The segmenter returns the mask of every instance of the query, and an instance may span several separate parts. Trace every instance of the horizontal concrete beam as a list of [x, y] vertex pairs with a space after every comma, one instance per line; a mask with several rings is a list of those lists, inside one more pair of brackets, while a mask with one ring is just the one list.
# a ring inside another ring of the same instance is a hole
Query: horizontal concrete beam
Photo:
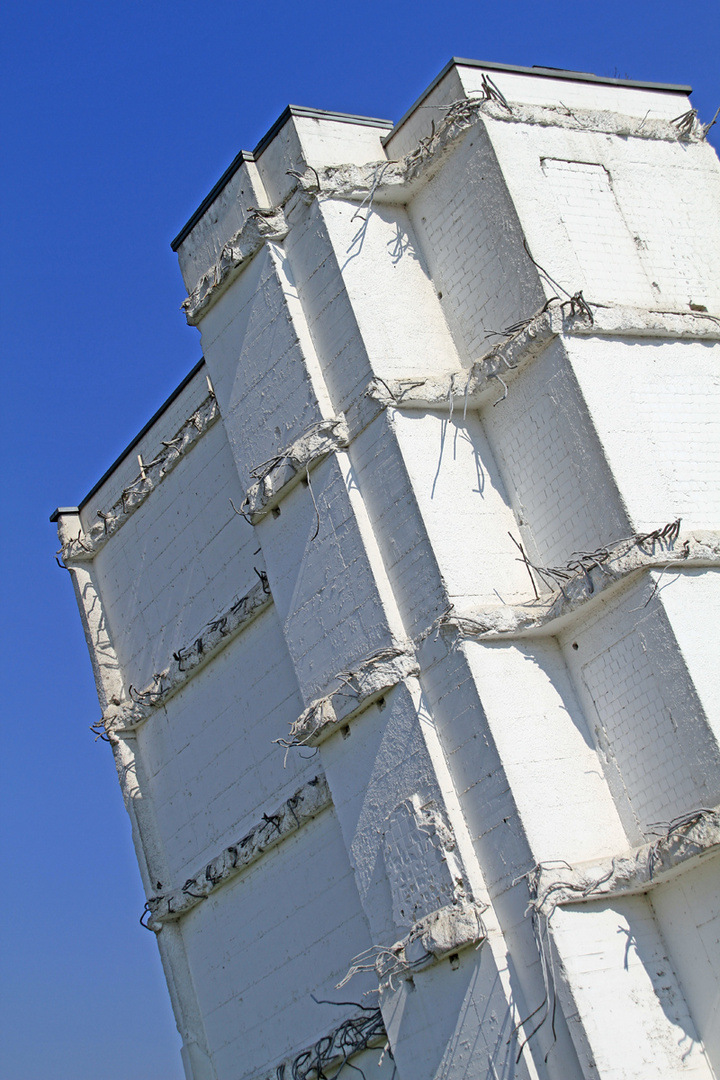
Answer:
[[301, 480], [308, 475], [308, 471], [331, 453], [346, 448], [351, 438], [343, 415], [316, 422], [291, 444], [279, 450], [275, 456], [252, 471], [258, 479], [248, 490], [239, 511], [254, 525], [261, 521], [279, 501], [286, 494]]
[[646, 892], [679, 873], [688, 863], [720, 850], [720, 809], [699, 808], [668, 824], [666, 832], [653, 841], [612, 857], [572, 865], [558, 861], [550, 865], [538, 864], [528, 876], [532, 898], [532, 909], [549, 919], [557, 906], [598, 900], [611, 897]]
[[252, 1080], [316, 1080], [331, 1071], [333, 1076], [339, 1075], [335, 1069], [351, 1062], [352, 1058], [363, 1050], [386, 1045], [388, 1038], [380, 1008], [367, 1007], [360, 1013], [354, 1014], [322, 1036], [315, 1043], [275, 1064], [270, 1072], [264, 1070], [254, 1076]]
[[360, 166], [350, 164], [310, 167], [302, 174], [291, 173], [298, 178], [281, 206], [256, 210], [224, 246], [218, 260], [203, 276], [183, 304], [188, 323], [196, 325], [235, 277], [252, 259], [266, 241], [282, 241], [289, 233], [285, 209], [289, 214], [297, 199], [307, 203], [316, 198], [367, 202], [369, 211], [373, 202], [406, 203], [419, 184], [428, 181], [440, 167], [456, 141], [476, 124], [485, 120], [560, 128], [643, 139], [690, 143], [702, 141], [707, 133], [692, 111], [675, 122], [662, 119], [649, 120], [606, 111], [507, 103], [491, 96], [462, 99], [447, 106], [445, 114], [429, 136], [421, 139], [413, 151], [398, 161], [383, 160]]
[[266, 575], [258, 571], [260, 581], [230, 606], [226, 611], [210, 622], [191, 644], [178, 650], [173, 656], [173, 662], [157, 675], [151, 685], [140, 691], [130, 687], [130, 699], [122, 702], [115, 699], [108, 705], [101, 719], [93, 728], [100, 735], [106, 734], [110, 738], [133, 733], [161, 706], [165, 705], [200, 669], [223, 650], [242, 629], [246, 628], [253, 619], [273, 601]]
[[473, 900], [467, 899], [437, 909], [416, 922], [406, 936], [391, 946], [373, 946], [354, 958], [347, 973], [335, 989], [341, 989], [357, 974], [363, 971], [374, 970], [378, 977], [380, 990], [394, 987], [394, 980], [409, 977], [471, 946], [477, 946], [486, 940], [487, 932], [482, 917], [488, 906]]
[[187, 321], [191, 325], [196, 325], [235, 277], [251, 261], [267, 240], [280, 241], [287, 235], [288, 227], [281, 207], [268, 210], [256, 210], [224, 246], [216, 263], [202, 276], [194, 289], [181, 305], [185, 312]]
[[410, 676], [419, 675], [420, 669], [411, 644], [405, 643], [375, 653], [365, 659], [353, 670], [339, 673], [336, 678], [340, 685], [326, 695], [313, 701], [310, 705], [291, 726], [288, 739], [279, 741], [286, 747], [301, 746], [317, 746], [360, 712], [379, 699], [383, 694]]
[[61, 552], [65, 564], [91, 561], [98, 552], [144, 502], [219, 417], [219, 410], [212, 391], [185, 422], [172, 438], [163, 441], [163, 450], [150, 462], [139, 462], [140, 470], [135, 480], [123, 490], [101, 521], [86, 532], [64, 543]]
[[477, 408], [499, 394], [498, 404], [505, 396], [503, 392], [526, 365], [541, 354], [557, 336], [588, 336], [679, 339], [688, 340], [720, 340], [720, 317], [702, 313], [664, 312], [632, 307], [612, 307], [586, 303], [579, 293], [573, 298], [553, 301], [532, 317], [502, 332], [507, 336], [494, 345], [468, 369], [440, 377], [431, 375], [424, 379], [400, 380], [372, 380], [366, 391], [367, 395], [384, 405], [407, 409], [456, 409]]
[[557, 633], [557, 622], [573, 614], [613, 586], [639, 571], [651, 569], [672, 569], [696, 567], [720, 568], [720, 531], [695, 530], [679, 533], [679, 521], [649, 534], [639, 534], [591, 552], [580, 553], [564, 567], [537, 568], [528, 563], [529, 573], [537, 575], [541, 582], [553, 584], [553, 591], [521, 605], [499, 605], [479, 610], [463, 612], [452, 610], [442, 617], [442, 625], [453, 628], [464, 637], [480, 640], [521, 637], [533, 633]]
[[304, 785], [269, 814], [265, 814], [239, 841], [227, 847], [200, 871], [188, 879], [180, 889], [151, 897], [146, 904], [143, 925], [156, 933], [160, 932], [164, 923], [180, 918], [222, 885], [239, 874], [262, 855], [316, 816], [332, 802], [325, 776], [318, 775]]

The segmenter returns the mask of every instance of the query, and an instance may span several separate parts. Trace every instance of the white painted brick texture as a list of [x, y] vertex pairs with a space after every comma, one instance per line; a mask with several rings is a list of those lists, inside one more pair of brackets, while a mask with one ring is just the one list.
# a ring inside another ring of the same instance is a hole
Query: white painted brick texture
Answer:
[[222, 424], [216, 423], [196, 444], [95, 558], [95, 566], [112, 636], [125, 679], [126, 693], [130, 684], [141, 690], [172, 661], [172, 653], [190, 643], [210, 619], [228, 609], [234, 598], [244, 594], [257, 580], [252, 564], [258, 565], [252, 534], [246, 523], [235, 515], [229, 501], [241, 502], [243, 494]]
[[286, 737], [289, 724], [302, 712], [302, 702], [275, 612], [272, 608], [261, 615], [178, 694], [152, 715], [138, 734], [138, 746], [147, 770], [155, 812], [173, 879], [167, 886], [181, 887], [187, 879], [229, 844], [235, 842], [266, 812], [315, 774], [315, 764], [294, 755], [283, 769], [283, 753], [273, 741]]
[[[267, 243], [218, 284], [199, 322], [206, 363], [81, 512], [87, 530], [137, 474], [135, 453], [150, 459], [214, 387], [221, 416], [76, 576], [103, 700], [143, 688], [265, 572], [271, 596], [263, 610], [115, 747], [141, 858], [162, 875], [162, 892], [181, 888], [312, 777], [325, 775], [332, 803], [158, 932], [192, 1080], [262, 1080], [339, 1024], [356, 1007], [317, 1005], [311, 997], [379, 1003], [395, 1063], [368, 1049], [358, 1060], [368, 1075], [405, 1080], [650, 1080], [671, 1075], [710, 1080], [720, 1061], [712, 1001], [717, 992], [717, 854], [697, 855], [643, 896], [583, 897], [553, 913], [541, 952], [527, 906], [534, 867], [619, 857], [660, 822], [720, 803], [720, 704], [713, 678], [718, 645], [706, 611], [720, 580], [712, 555], [690, 566], [642, 571], [565, 606], [562, 617], [494, 640], [462, 640], [441, 616], [536, 602], [512, 535], [541, 566], [563, 567], [571, 557], [682, 517], [686, 529], [720, 530], [714, 349], [694, 317], [720, 318], [720, 174], [710, 148], [693, 137], [681, 145], [667, 125], [651, 138], [611, 136], [613, 109], [669, 121], [688, 105], [681, 93], [490, 71], [497, 86], [530, 110], [528, 123], [494, 105], [405, 185], [384, 188], [359, 212], [363, 192], [299, 191], [289, 170], [356, 166], [382, 159], [381, 127], [292, 115], [182, 243], [188, 282], [218, 254], [253, 202], [284, 206], [288, 237]], [[548, 297], [582, 291], [606, 323], [553, 316], [553, 339], [466, 412], [437, 396], [386, 407], [367, 391], [371, 381], [457, 378], [511, 325], [534, 314]], [[369, 655], [400, 641], [414, 672], [358, 709], [314, 750], [279, 746], [306, 707], [343, 684]], [[380, 981], [371, 969], [336, 990], [358, 953], [391, 947], [440, 907], [457, 914], [472, 900], [486, 904], [476, 942]], [[349, 446], [316, 459], [280, 491], [254, 527], [236, 513], [257, 471], [315, 423], [342, 414], [348, 419]], [[484, 94], [481, 67], [453, 66], [386, 146], [389, 160], [408, 152], [459, 97]], [[543, 1017], [544, 971], [555, 970], [559, 997], [554, 1027]], [[662, 335], [664, 312], [672, 312], [687, 341]], [[575, 108], [588, 123], [572, 129]]]
[[370, 945], [334, 812], [329, 809], [189, 913], [184, 922], [183, 934], [217, 1072], [230, 1080], [244, 1080], [294, 1051], [299, 1052], [354, 1010], [329, 1010], [315, 1004], [310, 997], [343, 999], [333, 988], [346, 972], [350, 959]]

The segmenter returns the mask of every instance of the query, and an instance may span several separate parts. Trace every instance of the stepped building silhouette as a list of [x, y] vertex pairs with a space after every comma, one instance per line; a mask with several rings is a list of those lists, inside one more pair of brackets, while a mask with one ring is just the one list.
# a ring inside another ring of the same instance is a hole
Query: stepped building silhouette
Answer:
[[253, 152], [241, 152], [174, 241], [187, 291], [186, 320], [201, 331], [203, 359], [79, 506], [54, 512], [92, 656], [103, 716], [96, 727], [114, 752], [148, 900], [143, 921], [156, 935], [191, 1080], [312, 1080], [360, 1071], [379, 1080], [648, 1080], [720, 1076], [720, 814], [720, 713], [717, 618], [720, 602], [719, 376], [720, 302], [720, 167], [684, 88], [453, 59], [399, 123], [289, 106]]

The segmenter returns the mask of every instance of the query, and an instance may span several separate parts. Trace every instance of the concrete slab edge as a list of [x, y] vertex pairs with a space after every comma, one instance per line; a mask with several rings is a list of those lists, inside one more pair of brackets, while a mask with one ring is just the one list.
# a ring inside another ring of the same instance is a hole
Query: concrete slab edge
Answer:
[[224, 612], [211, 621], [191, 643], [174, 653], [172, 662], [156, 675], [152, 683], [142, 691], [129, 686], [129, 701], [113, 700], [93, 729], [102, 737], [112, 738], [135, 733], [157, 709], [164, 706], [200, 669], [213, 659], [262, 611], [273, 602], [265, 571], [257, 571], [260, 581], [246, 593], [240, 597]]
[[186, 881], [183, 886], [168, 893], [151, 896], [146, 903], [143, 925], [157, 933], [161, 932], [164, 923], [178, 919], [208, 897], [212, 892], [231, 879], [236, 877], [265, 853], [315, 817], [331, 803], [331, 795], [324, 775], [317, 775], [303, 785], [269, 814], [264, 813], [241, 839], [225, 848], [220, 854], [209, 861], [204, 868]]
[[549, 864], [538, 864], [528, 875], [532, 910], [549, 919], [557, 906], [588, 902], [645, 892], [662, 884], [693, 862], [720, 850], [720, 808], [698, 808], [668, 824], [665, 832], [652, 841], [614, 856], [572, 865], [560, 861]]
[[204, 434], [219, 418], [219, 409], [212, 391], [171, 438], [163, 441], [163, 450], [148, 464], [139, 459], [140, 471], [137, 477], [124, 489], [106, 514], [98, 513], [102, 520], [87, 531], [64, 543], [60, 553], [66, 565], [81, 562], [90, 562], [98, 552], [144, 502]]

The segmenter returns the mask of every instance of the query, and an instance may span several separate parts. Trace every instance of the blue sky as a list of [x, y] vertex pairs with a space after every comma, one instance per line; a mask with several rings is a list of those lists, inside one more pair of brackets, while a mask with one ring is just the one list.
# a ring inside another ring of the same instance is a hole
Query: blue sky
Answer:
[[[69, 577], [54, 563], [55, 535], [47, 517], [56, 505], [75, 505], [200, 356], [199, 339], [178, 310], [184, 290], [170, 242], [240, 148], [251, 149], [288, 103], [397, 119], [453, 55], [527, 66], [538, 64], [643, 80], [692, 84], [701, 119], [709, 121], [720, 102], [718, 0], [679, 5], [663, 0], [584, 2], [406, 2], [247, 4], [233, 0], [126, 3], [31, 0], [5, 10], [2, 37], [2, 302], [4, 407], [2, 415], [4, 576], [2, 852], [3, 1068], [8, 1080], [182, 1080], [179, 1047], [153, 937], [137, 924], [144, 900], [110, 752], [87, 728], [100, 714]], [[709, 139], [718, 147], [719, 123]]]

